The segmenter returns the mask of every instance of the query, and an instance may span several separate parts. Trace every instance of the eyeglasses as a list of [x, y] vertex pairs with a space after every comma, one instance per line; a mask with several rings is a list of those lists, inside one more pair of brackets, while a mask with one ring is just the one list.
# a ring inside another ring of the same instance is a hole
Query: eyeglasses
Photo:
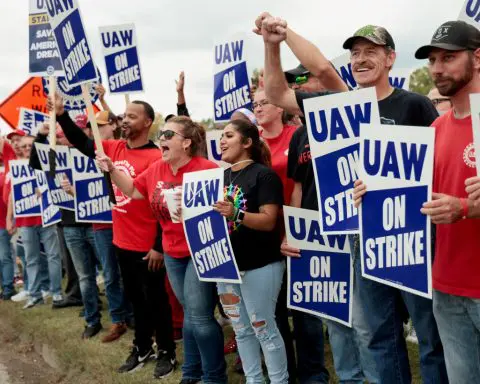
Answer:
[[296, 76], [295, 79], [295, 84], [300, 85], [304, 84], [308, 82], [309, 76], [307, 73], [306, 75], [300, 76]]
[[253, 104], [253, 108], [256, 109], [258, 107], [262, 107], [266, 105], [270, 104], [268, 100], [262, 100], [259, 102], [254, 102]]
[[451, 106], [451, 100], [448, 98], [437, 98], [435, 99], [431, 99], [432, 103], [435, 107], [444, 102], [449, 102]]
[[159, 137], [160, 139], [163, 135], [165, 139], [168, 140], [172, 139], [175, 135], [176, 134], [184, 138], [185, 138], [185, 136], [179, 133], [172, 130], [163, 130], [159, 132]]

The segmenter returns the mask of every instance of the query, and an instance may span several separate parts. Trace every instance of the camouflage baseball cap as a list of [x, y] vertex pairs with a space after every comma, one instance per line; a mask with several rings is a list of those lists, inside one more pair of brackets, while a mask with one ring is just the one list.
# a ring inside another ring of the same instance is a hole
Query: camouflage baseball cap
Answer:
[[395, 49], [395, 45], [392, 37], [388, 31], [384, 28], [379, 26], [371, 25], [366, 25], [355, 32], [353, 36], [350, 37], [344, 42], [343, 47], [345, 49], [351, 49], [355, 40], [359, 38], [363, 38], [368, 40], [377, 45], [385, 46], [390, 48]]

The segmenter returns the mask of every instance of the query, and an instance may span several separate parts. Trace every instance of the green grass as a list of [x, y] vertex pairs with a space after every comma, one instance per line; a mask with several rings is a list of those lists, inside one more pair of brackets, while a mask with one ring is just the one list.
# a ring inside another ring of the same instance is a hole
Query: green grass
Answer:
[[[102, 336], [86, 341], [81, 340], [84, 322], [78, 315], [79, 308], [70, 308], [52, 311], [50, 305], [44, 305], [33, 308], [27, 311], [23, 311], [20, 304], [9, 302], [0, 302], [0, 319], [14, 329], [25, 340], [30, 340], [38, 344], [44, 343], [55, 350], [57, 359], [67, 376], [66, 382], [74, 384], [141, 384], [152, 381], [154, 364], [150, 363], [145, 367], [137, 372], [130, 374], [117, 374], [116, 369], [123, 363], [127, 356], [132, 342], [133, 331], [129, 330], [121, 339], [113, 343], [105, 344], [99, 342]], [[409, 352], [412, 364], [413, 383], [421, 383], [418, 362], [418, 346], [409, 345]], [[244, 378], [233, 371], [234, 355], [230, 354], [227, 358], [229, 383], [236, 384], [244, 383]], [[326, 365], [332, 376], [332, 383], [338, 382], [334, 374], [331, 352], [327, 344], [326, 349]], [[162, 384], [180, 383], [181, 375], [179, 367], [174, 374], [161, 381]], [[177, 344], [177, 358], [180, 364], [183, 359], [183, 351], [182, 344]], [[102, 311], [103, 326], [106, 330], [110, 325], [106, 311]], [[225, 339], [229, 338], [233, 332], [230, 328], [225, 328]]]

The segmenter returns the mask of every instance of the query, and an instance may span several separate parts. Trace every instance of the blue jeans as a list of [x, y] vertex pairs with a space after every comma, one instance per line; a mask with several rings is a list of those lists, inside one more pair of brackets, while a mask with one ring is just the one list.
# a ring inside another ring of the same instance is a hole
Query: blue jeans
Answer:
[[292, 314], [294, 329], [294, 333], [297, 355], [297, 374], [300, 384], [315, 384], [320, 383], [327, 384], [329, 381], [329, 373], [325, 366], [324, 349], [324, 342], [323, 323], [321, 318], [304, 312], [293, 310]]
[[456, 296], [447, 294], [434, 290], [433, 295], [433, 305], [435, 317], [437, 321], [438, 327], [445, 351], [445, 355], [448, 377], [451, 383], [478, 383], [480, 380], [480, 299]]
[[377, 372], [381, 383], [404, 384], [411, 382], [411, 375], [403, 326], [405, 315], [404, 306], [408, 311], [419, 340], [420, 365], [423, 383], [428, 384], [437, 384], [448, 383], [443, 350], [436, 322], [433, 313], [433, 301], [362, 277], [358, 242], [354, 247], [354, 262], [356, 290], [356, 299], [364, 311], [364, 321], [368, 328], [369, 332], [367, 341], [369, 349], [376, 363]]
[[242, 277], [242, 284], [222, 283], [217, 284], [221, 302], [225, 312], [231, 320], [236, 337], [238, 348], [246, 378], [246, 383], [264, 383], [262, 367], [261, 349], [264, 356], [271, 384], [288, 384], [288, 367], [285, 346], [275, 320], [275, 311], [277, 299], [282, 285], [285, 263], [280, 261], [252, 270], [246, 271]]
[[217, 301], [215, 283], [200, 282], [190, 257], [182, 258], [174, 258], [164, 253], [165, 264], [170, 282], [173, 290], [184, 310], [183, 336], [184, 342], [184, 363], [182, 367], [182, 379], [200, 380], [204, 383], [227, 383], [226, 366], [223, 350], [223, 335], [222, 330], [215, 318], [214, 313]]
[[64, 227], [64, 235], [66, 244], [72, 258], [73, 263], [79, 279], [81, 293], [85, 311], [85, 320], [88, 326], [94, 326], [100, 322], [101, 316], [98, 306], [98, 289], [96, 281], [96, 269], [95, 262], [96, 258], [95, 249], [95, 244], [92, 227], [78, 226], [80, 227]]
[[[19, 257], [23, 267], [23, 272], [24, 290], [29, 291], [28, 280], [27, 265], [25, 255], [25, 251], [23, 245], [20, 245], [16, 243], [15, 246], [15, 252], [18, 257]], [[48, 279], [48, 274], [47, 277]]]
[[125, 322], [127, 313], [126, 312], [126, 302], [122, 286], [121, 285], [121, 277], [118, 263], [112, 241], [113, 239], [113, 233], [112, 229], [101, 229], [103, 230], [94, 231], [94, 236], [97, 253], [103, 268], [104, 281], [107, 301], [112, 322], [113, 324]]
[[11, 237], [5, 229], [0, 229], [0, 256], [1, 278], [3, 294], [6, 295], [11, 295], [14, 291], [14, 266], [10, 243]]
[[[45, 255], [48, 263], [48, 276], [50, 280], [49, 290], [54, 295], [61, 295], [62, 291], [61, 287], [62, 273], [61, 259], [59, 253], [59, 244], [55, 226], [52, 226], [44, 228], [40, 226], [33, 226], [31, 227], [21, 227], [20, 230], [24, 248], [27, 267], [27, 272], [29, 280], [29, 290], [30, 296], [34, 299], [38, 299], [42, 297], [42, 289], [48, 288], [48, 284], [45, 288], [45, 276], [43, 276], [42, 264], [44, 265]], [[41, 254], [41, 245], [43, 245], [44, 255]]]

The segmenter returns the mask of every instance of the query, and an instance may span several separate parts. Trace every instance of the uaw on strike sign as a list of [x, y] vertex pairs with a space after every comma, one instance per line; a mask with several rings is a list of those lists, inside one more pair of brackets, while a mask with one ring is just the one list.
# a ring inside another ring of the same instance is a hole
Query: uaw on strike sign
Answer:
[[320, 227], [323, 234], [349, 234], [358, 232], [358, 212], [354, 205], [353, 196], [353, 185], [358, 176], [357, 172], [359, 153], [359, 139], [360, 123], [380, 123], [378, 104], [374, 87], [359, 90], [312, 98], [304, 101], [304, 108], [316, 184], [320, 219]]
[[134, 23], [124, 25], [108, 26], [100, 28], [101, 41], [106, 65], [109, 89], [111, 93], [121, 94], [122, 93], [130, 93], [143, 91], [143, 86], [140, 69], [139, 56], [137, 50], [136, 32]]
[[214, 50], [214, 118], [215, 122], [222, 122], [229, 121], [232, 113], [236, 110], [243, 107], [251, 109], [250, 86], [245, 54], [244, 39], [232, 39], [216, 44]]
[[94, 80], [98, 77], [95, 66], [93, 62], [92, 55], [83, 26], [78, 4], [78, 0], [45, 0], [51, 26], [53, 30], [59, 52], [67, 81], [70, 86], [78, 85], [84, 83]]
[[433, 171], [433, 154], [435, 130], [429, 127], [418, 127], [373, 124], [361, 126], [360, 155], [360, 177], [368, 188], [360, 207], [360, 240], [362, 275], [367, 278], [388, 285], [428, 298], [432, 298], [431, 267], [430, 217], [422, 214], [420, 211], [424, 202], [431, 200]]

